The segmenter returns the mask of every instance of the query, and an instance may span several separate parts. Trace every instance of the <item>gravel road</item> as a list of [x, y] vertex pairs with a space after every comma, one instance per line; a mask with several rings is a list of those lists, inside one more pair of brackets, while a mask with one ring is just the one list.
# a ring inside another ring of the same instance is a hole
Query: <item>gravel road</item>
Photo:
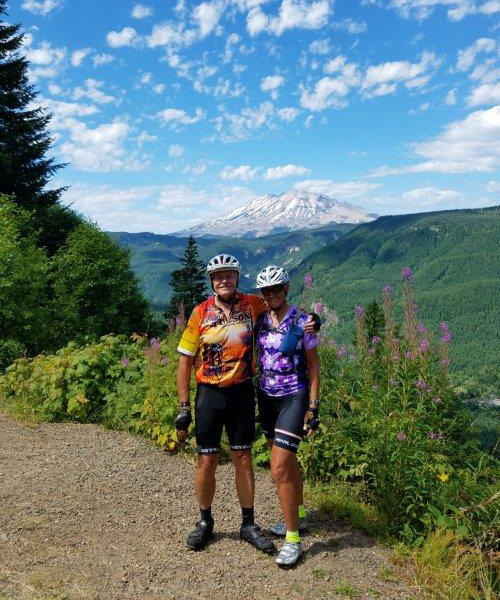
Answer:
[[[198, 517], [193, 488], [193, 466], [182, 456], [166, 456], [146, 440], [120, 432], [108, 431], [98, 426], [77, 424], [43, 424], [28, 426], [0, 414], [0, 599], [45, 600], [266, 600], [281, 599], [294, 600], [356, 598], [408, 599], [413, 596], [403, 584], [387, 581], [389, 550], [376, 546], [370, 538], [344, 524], [330, 521], [318, 513], [313, 515], [313, 527], [304, 540], [306, 553], [297, 568], [282, 571], [275, 565], [273, 557], [263, 555], [238, 538], [240, 515], [234, 487], [232, 464], [220, 466], [217, 476], [218, 489], [213, 509], [217, 534], [214, 540], [204, 551], [196, 553], [187, 550], [184, 539]], [[256, 518], [264, 529], [280, 517], [275, 492], [268, 473], [258, 473], [256, 484]]]

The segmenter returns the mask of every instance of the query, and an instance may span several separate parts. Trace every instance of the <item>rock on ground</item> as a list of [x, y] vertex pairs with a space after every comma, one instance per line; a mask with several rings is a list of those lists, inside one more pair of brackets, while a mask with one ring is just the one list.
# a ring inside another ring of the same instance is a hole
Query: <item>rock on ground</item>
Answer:
[[[344, 524], [330, 521], [316, 513], [311, 531], [304, 538], [305, 554], [299, 565], [290, 570], [280, 570], [272, 557], [263, 555], [238, 538], [240, 515], [234, 485], [232, 464], [221, 465], [217, 473], [217, 492], [213, 509], [217, 533], [212, 543], [202, 552], [189, 552], [185, 545], [186, 534], [198, 518], [193, 486], [194, 466], [181, 456], [167, 456], [146, 440], [122, 432], [108, 431], [96, 425], [70, 424], [41, 424], [31, 427], [0, 414], [0, 599], [45, 600], [239, 600], [381, 598], [386, 600], [411, 598], [410, 590], [402, 584], [387, 580], [389, 550], [376, 546], [370, 538]], [[264, 529], [280, 518], [276, 495], [268, 473], [256, 473], [256, 518]]]

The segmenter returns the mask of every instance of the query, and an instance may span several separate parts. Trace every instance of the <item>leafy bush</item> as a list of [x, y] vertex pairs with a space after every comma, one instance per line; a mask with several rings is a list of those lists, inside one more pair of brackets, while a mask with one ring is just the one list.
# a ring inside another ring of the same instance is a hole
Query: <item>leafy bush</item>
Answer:
[[23, 344], [15, 340], [9, 339], [0, 340], [0, 373], [1, 373], [18, 358], [22, 356], [26, 350]]

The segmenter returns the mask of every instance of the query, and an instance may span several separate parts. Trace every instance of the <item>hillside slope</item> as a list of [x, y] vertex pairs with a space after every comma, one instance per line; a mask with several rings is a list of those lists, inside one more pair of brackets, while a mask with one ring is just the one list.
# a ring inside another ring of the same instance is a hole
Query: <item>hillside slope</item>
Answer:
[[[244, 276], [241, 283], [242, 290], [252, 289], [258, 271], [266, 265], [277, 262], [291, 268], [299, 264], [308, 254], [327, 245], [355, 227], [352, 223], [326, 226], [315, 229], [284, 233], [261, 237], [257, 239], [218, 237], [201, 237], [196, 239], [202, 261], [206, 262], [217, 253], [223, 252], [235, 255], [242, 263]], [[131, 251], [131, 264], [140, 281], [143, 292], [150, 301], [161, 304], [167, 301], [170, 296], [169, 282], [172, 271], [179, 267], [179, 260], [185, 250], [187, 239], [172, 235], [161, 235], [149, 233], [121, 233], [108, 233], [121, 246]]]
[[324, 299], [329, 307], [335, 309], [340, 317], [340, 323], [334, 334], [344, 341], [351, 341], [354, 323], [353, 307], [380, 297], [381, 287], [388, 282], [395, 288], [396, 308], [401, 312], [401, 268], [408, 265], [413, 271], [420, 320], [435, 328], [440, 321], [448, 321], [453, 333], [452, 357], [454, 371], [477, 376], [483, 381], [500, 386], [499, 364], [500, 358], [500, 206], [487, 209], [453, 211], [384, 217], [359, 226], [342, 238], [309, 256], [294, 272], [294, 289], [300, 291], [302, 287], [302, 276], [309, 270], [315, 277], [314, 297]]

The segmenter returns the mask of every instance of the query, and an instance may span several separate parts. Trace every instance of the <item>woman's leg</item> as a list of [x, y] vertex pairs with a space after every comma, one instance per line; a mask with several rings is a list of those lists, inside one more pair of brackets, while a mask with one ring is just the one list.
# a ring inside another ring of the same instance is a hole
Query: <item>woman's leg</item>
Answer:
[[298, 509], [302, 495], [302, 479], [297, 459], [295, 453], [275, 445], [272, 448], [271, 467], [271, 471], [274, 482], [276, 486], [279, 500], [287, 531], [298, 531]]

